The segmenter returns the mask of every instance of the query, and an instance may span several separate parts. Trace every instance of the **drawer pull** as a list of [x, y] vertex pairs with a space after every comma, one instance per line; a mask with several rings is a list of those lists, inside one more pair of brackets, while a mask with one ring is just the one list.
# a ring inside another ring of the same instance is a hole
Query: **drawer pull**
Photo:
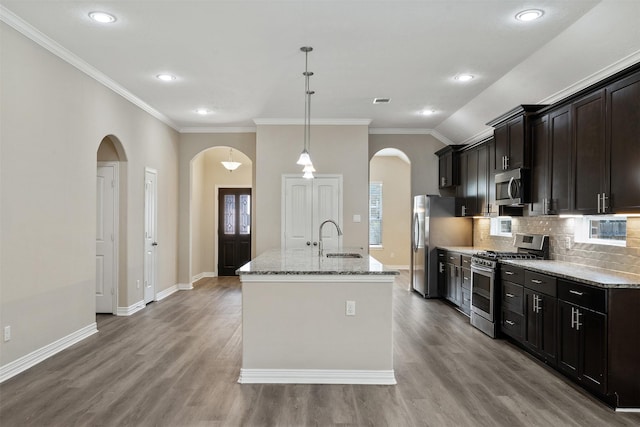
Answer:
[[580, 296], [585, 295], [583, 294], [585, 293], [574, 290], [570, 290], [569, 292], [576, 295]]
[[543, 282], [539, 280], [535, 279], [531, 279], [531, 282], [538, 284], [542, 284]]
[[513, 321], [507, 320], [504, 322], [511, 326], [515, 325], [515, 323]]
[[510, 293], [506, 293], [505, 295], [510, 298], [514, 298], [515, 296], [515, 295]]
[[507, 275], [512, 275], [515, 274], [511, 271], [505, 271], [504, 273]]

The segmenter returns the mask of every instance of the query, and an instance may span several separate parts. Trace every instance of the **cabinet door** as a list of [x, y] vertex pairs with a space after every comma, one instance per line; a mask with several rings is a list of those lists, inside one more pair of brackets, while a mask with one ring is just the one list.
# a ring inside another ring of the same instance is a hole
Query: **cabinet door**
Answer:
[[579, 332], [575, 327], [575, 314], [576, 306], [559, 299], [558, 304], [558, 368], [574, 378], [578, 378], [579, 372], [580, 347]]
[[478, 149], [468, 151], [467, 156], [467, 169], [465, 189], [465, 199], [466, 209], [465, 216], [471, 216], [476, 215], [478, 211], [477, 206], [478, 178]]
[[640, 76], [640, 72], [606, 88], [607, 98], [607, 162], [609, 183], [604, 187], [609, 189], [609, 204], [612, 212], [640, 212]]
[[452, 174], [453, 170], [453, 152], [449, 152], [444, 154], [439, 157], [439, 188], [446, 188], [452, 186], [453, 184]]
[[526, 287], [524, 293], [524, 308], [525, 318], [524, 339], [524, 343], [532, 350], [537, 353], [540, 353], [539, 344], [538, 321], [538, 316], [536, 308], [537, 306], [537, 294]]
[[504, 170], [505, 163], [504, 160], [509, 154], [509, 147], [507, 123], [499, 126], [494, 129], [494, 141], [495, 147], [493, 165], [494, 163], [494, 172]]
[[489, 213], [498, 215], [498, 206], [495, 202], [496, 198], [495, 191], [495, 173], [494, 175], [495, 167], [495, 139], [490, 139], [487, 144], [486, 143], [488, 152], [487, 152], [489, 164], [488, 165], [488, 199]]
[[445, 290], [445, 298], [454, 304], [458, 304], [457, 294], [458, 268], [456, 265], [447, 262], [446, 267], [446, 277], [447, 275]]
[[489, 145], [486, 143], [477, 148], [478, 161], [477, 166], [477, 189], [476, 208], [477, 214], [483, 215], [489, 211]]
[[570, 190], [571, 186], [571, 160], [572, 156], [571, 127], [571, 111], [570, 106], [566, 106], [549, 114], [549, 141], [548, 178], [549, 199], [547, 208], [550, 214], [561, 214], [570, 212], [573, 207], [571, 203], [571, 194]]
[[507, 169], [512, 169], [524, 167], [527, 155], [526, 151], [525, 116], [519, 116], [507, 122], [508, 138], [509, 143], [506, 163]]
[[557, 298], [542, 294], [539, 294], [538, 309], [538, 328], [539, 350], [543, 358], [555, 365], [557, 358]]
[[573, 165], [572, 182], [573, 198], [575, 211], [581, 214], [591, 214], [598, 213], [598, 197], [603, 191], [603, 181], [605, 174], [605, 105], [604, 90], [601, 90], [572, 104], [572, 115], [574, 134], [573, 139], [574, 145], [572, 154], [574, 159]]
[[548, 213], [547, 205], [550, 191], [550, 187], [548, 178], [550, 174], [549, 167], [549, 128], [548, 124], [549, 116], [546, 114], [533, 122], [532, 127], [532, 134], [533, 156], [531, 175], [531, 196], [530, 215], [544, 215]]
[[585, 385], [594, 390], [604, 394], [606, 389], [606, 315], [601, 313], [591, 311], [579, 308], [579, 319], [580, 329], [583, 336], [582, 362], [581, 371], [581, 379]]
[[437, 251], [438, 269], [437, 279], [438, 283], [438, 295], [441, 297], [446, 298], [446, 283], [447, 279], [446, 258], [446, 251], [439, 250]]

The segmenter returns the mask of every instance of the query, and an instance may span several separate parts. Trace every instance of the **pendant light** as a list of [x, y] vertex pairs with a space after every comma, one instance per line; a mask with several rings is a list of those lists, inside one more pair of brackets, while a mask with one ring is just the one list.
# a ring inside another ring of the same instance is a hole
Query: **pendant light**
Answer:
[[298, 159], [297, 164], [304, 166], [303, 171], [303, 178], [310, 179], [314, 178], [313, 173], [315, 171], [309, 154], [310, 146], [310, 119], [311, 95], [316, 92], [309, 90], [309, 77], [313, 75], [313, 72], [308, 72], [308, 53], [312, 51], [313, 47], [301, 47], [300, 50], [305, 53], [305, 71], [303, 74], [305, 77], [305, 106], [304, 129], [304, 145], [303, 150]]
[[232, 150], [230, 147], [229, 156], [229, 160], [227, 161], [223, 161], [221, 162], [224, 167], [231, 172], [237, 169], [241, 164], [240, 162], [236, 162], [232, 160]]

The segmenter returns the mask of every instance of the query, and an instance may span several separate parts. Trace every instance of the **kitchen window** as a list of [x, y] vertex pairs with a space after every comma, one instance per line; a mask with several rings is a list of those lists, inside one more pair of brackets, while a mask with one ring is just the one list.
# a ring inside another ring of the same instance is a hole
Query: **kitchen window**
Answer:
[[382, 182], [371, 182], [369, 188], [369, 246], [382, 246]]
[[625, 218], [609, 216], [586, 216], [575, 219], [575, 242], [619, 246], [626, 246], [626, 235], [627, 229], [626, 225], [627, 219]]
[[512, 221], [511, 217], [492, 217], [490, 224], [490, 236], [512, 237]]

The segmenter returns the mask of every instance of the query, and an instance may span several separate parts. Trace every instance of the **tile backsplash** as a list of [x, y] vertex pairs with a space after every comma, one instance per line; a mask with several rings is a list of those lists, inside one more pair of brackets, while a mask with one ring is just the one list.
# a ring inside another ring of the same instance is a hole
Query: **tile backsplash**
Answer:
[[[581, 243], [574, 242], [574, 218], [562, 218], [550, 216], [543, 217], [512, 217], [512, 233], [522, 233], [545, 234], [550, 236], [550, 258], [574, 263], [630, 273], [640, 274], [640, 218], [630, 216], [627, 220], [627, 247], [622, 247]], [[474, 231], [473, 242], [476, 247], [500, 251], [514, 251], [513, 243], [514, 239], [509, 237], [490, 236], [490, 220], [484, 218], [474, 219]]]

